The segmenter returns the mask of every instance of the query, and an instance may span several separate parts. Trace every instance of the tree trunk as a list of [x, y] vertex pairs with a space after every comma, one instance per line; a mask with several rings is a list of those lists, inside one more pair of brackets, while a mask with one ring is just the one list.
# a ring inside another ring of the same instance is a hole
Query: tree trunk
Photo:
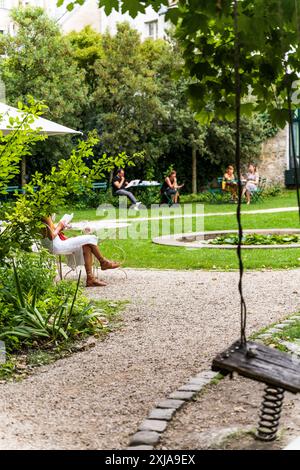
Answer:
[[26, 183], [27, 182], [26, 177], [26, 156], [24, 156], [22, 157], [21, 166], [21, 187], [23, 187]]
[[197, 193], [197, 151], [195, 146], [193, 144], [192, 151], [192, 193], [195, 194]]

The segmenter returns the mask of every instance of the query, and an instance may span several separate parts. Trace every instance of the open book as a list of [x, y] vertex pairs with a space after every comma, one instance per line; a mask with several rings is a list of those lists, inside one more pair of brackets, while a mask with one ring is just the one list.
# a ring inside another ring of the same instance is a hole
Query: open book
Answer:
[[140, 182], [140, 180], [134, 180], [130, 181], [126, 186], [125, 189], [135, 186], [137, 186]]
[[61, 218], [60, 222], [62, 222], [66, 225], [68, 225], [71, 221], [73, 219], [73, 215], [75, 214], [71, 213], [73, 214], [63, 214], [65, 215]]

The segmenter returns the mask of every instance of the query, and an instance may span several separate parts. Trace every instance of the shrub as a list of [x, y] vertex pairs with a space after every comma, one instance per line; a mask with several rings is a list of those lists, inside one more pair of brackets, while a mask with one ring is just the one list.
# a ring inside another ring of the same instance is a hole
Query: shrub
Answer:
[[[247, 234], [243, 236], [242, 241], [242, 245], [274, 245], [278, 244], [281, 245], [295, 243], [299, 243], [300, 239], [300, 235], [287, 234], [281, 235], [273, 234], [269, 234], [265, 235], [252, 233], [253, 234]], [[209, 241], [210, 244], [219, 245], [227, 244], [230, 245], [238, 245], [238, 235], [232, 234], [225, 234], [217, 237]]]
[[88, 190], [79, 195], [74, 195], [69, 198], [68, 203], [73, 207], [79, 210], [83, 210], [87, 208], [96, 208], [100, 205], [106, 203], [112, 203], [111, 199], [111, 195], [107, 192], [101, 191]]
[[[49, 254], [48, 250], [42, 250], [38, 253], [29, 253], [21, 251], [16, 251], [13, 258], [17, 268], [20, 284], [22, 289], [27, 296], [30, 290], [37, 288], [40, 295], [49, 290], [53, 285], [56, 274], [55, 257]], [[11, 259], [7, 259], [0, 267], [0, 299], [10, 302], [12, 297], [15, 297], [17, 293], [14, 272]]]
[[180, 197], [180, 202], [183, 203], [206, 203], [215, 204], [226, 203], [230, 202], [232, 198], [230, 193], [220, 193], [216, 191], [204, 191], [204, 192], [196, 194], [194, 194], [184, 195]]
[[5, 340], [8, 352], [11, 352], [24, 346], [29, 347], [35, 344], [39, 347], [52, 345], [75, 339], [84, 335], [93, 334], [105, 328], [99, 317], [103, 310], [96, 309], [92, 302], [83, 296], [79, 286], [80, 280], [80, 275], [76, 283], [61, 283], [51, 289], [41, 297], [38, 292], [38, 286], [35, 286], [27, 292], [22, 288], [18, 270], [13, 262], [13, 269], [16, 295], [11, 295], [11, 304], [7, 304], [5, 314], [0, 317], [1, 323], [0, 338]]
[[283, 192], [283, 189], [281, 185], [277, 183], [273, 184], [264, 189], [263, 195], [267, 197], [269, 196], [272, 197], [279, 195]]

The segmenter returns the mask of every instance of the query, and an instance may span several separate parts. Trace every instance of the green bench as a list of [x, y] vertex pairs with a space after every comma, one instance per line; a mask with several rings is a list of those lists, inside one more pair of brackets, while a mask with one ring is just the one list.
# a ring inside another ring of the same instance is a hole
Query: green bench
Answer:
[[222, 185], [223, 177], [219, 177], [218, 176], [217, 181], [218, 186], [214, 188], [209, 188], [208, 191], [211, 195], [215, 197], [217, 195], [221, 195], [223, 194]]
[[[257, 191], [254, 191], [251, 196], [251, 202], [255, 203], [256, 202], [262, 201], [264, 197], [265, 187], [266, 189], [267, 179], [265, 178], [259, 177], [259, 182], [257, 187]], [[215, 188], [210, 188], [208, 191], [214, 196], [222, 194], [226, 194], [226, 192], [222, 188], [223, 177], [218, 177], [217, 180], [218, 186]]]
[[[21, 187], [17, 186], [8, 186], [6, 189], [6, 193], [4, 194], [0, 194], [0, 199], [5, 200], [7, 200], [8, 199], [10, 195], [12, 195], [16, 193], [22, 193], [23, 189]], [[92, 184], [92, 189], [95, 190], [101, 190], [106, 191], [108, 187], [108, 186], [107, 182], [96, 182]], [[38, 189], [38, 187], [34, 187], [34, 190], [37, 191]]]
[[95, 190], [102, 190], [106, 191], [108, 186], [107, 182], [96, 182], [92, 184], [92, 189]]
[[15, 193], [17, 191], [18, 193], [22, 191], [22, 189], [18, 186], [10, 186], [6, 188], [6, 192], [9, 193]]
[[7, 200], [10, 195], [17, 193], [21, 193], [22, 191], [22, 189], [18, 186], [9, 186], [4, 190], [7, 192], [0, 194], [2, 200]]

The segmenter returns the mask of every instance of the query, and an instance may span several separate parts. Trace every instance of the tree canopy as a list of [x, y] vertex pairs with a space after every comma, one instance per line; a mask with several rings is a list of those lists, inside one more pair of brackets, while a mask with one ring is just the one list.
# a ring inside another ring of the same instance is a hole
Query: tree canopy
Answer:
[[[80, 128], [82, 107], [86, 104], [88, 88], [85, 81], [85, 71], [78, 67], [77, 63], [73, 57], [69, 41], [63, 36], [54, 20], [48, 18], [43, 9], [29, 7], [12, 10], [12, 17], [16, 25], [16, 35], [3, 35], [0, 39], [0, 48], [3, 54], [0, 63], [0, 76], [5, 84], [8, 103], [14, 106], [20, 101], [26, 103], [27, 95], [31, 95], [38, 101], [44, 101], [48, 107], [44, 117], [73, 128]], [[51, 137], [51, 146], [49, 141], [37, 145], [34, 154], [35, 158], [31, 159], [30, 164], [32, 169], [50, 168], [52, 162], [71, 151], [72, 143], [71, 137], [67, 136], [63, 138]]]
[[[193, 82], [190, 86], [190, 95], [195, 104], [199, 119], [207, 122], [215, 116], [222, 119], [233, 119], [235, 89], [232, 77], [235, 52], [233, 2], [229, 0], [180, 0], [173, 2], [163, 0], [98, 0], [99, 7], [104, 7], [107, 15], [113, 10], [127, 12], [134, 17], [140, 12], [144, 13], [147, 6], [152, 6], [157, 12], [162, 4], [169, 7], [166, 17], [176, 25], [177, 36], [180, 42], [187, 70]], [[241, 96], [243, 97], [242, 112], [249, 113], [254, 109], [262, 111], [268, 110], [274, 122], [283, 126], [288, 119], [288, 96], [287, 87], [291, 93], [291, 88], [298, 78], [297, 73], [300, 69], [299, 47], [300, 31], [300, 0], [239, 0], [237, 3], [238, 9], [240, 65]], [[58, 4], [66, 3], [71, 10], [75, 4], [83, 4], [84, 0], [73, 1], [59, 0]], [[249, 89], [256, 99], [249, 102]]]
[[[138, 13], [144, 13], [148, 6], [152, 6], [155, 11], [159, 11], [162, 5], [169, 6], [170, 2], [169, 0], [122, 0], [122, 4], [119, 0], [98, 0], [99, 8], [103, 6], [107, 15], [108, 15], [114, 10], [124, 13], [128, 12], [133, 18], [137, 16]], [[57, 0], [57, 5], [60, 6], [66, 3], [69, 11], [73, 10], [74, 6], [79, 5], [83, 5], [85, 2], [85, 0], [76, 0], [72, 1], [66, 0]]]

